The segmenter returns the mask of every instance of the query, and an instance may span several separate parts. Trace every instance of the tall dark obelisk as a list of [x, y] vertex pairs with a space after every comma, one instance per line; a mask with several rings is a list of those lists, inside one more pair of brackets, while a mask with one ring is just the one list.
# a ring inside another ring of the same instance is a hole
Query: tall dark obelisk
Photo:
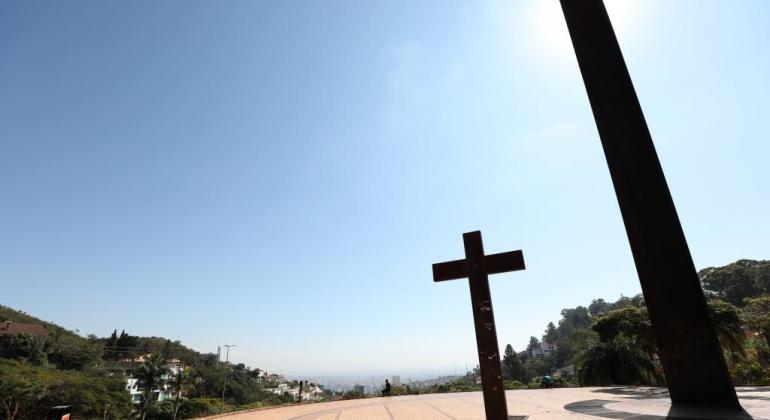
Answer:
[[607, 161], [654, 331], [671, 398], [674, 404], [690, 404], [706, 406], [740, 407], [708, 309], [675, 207], [637, 97], [609, 18], [602, 0], [560, 0]]

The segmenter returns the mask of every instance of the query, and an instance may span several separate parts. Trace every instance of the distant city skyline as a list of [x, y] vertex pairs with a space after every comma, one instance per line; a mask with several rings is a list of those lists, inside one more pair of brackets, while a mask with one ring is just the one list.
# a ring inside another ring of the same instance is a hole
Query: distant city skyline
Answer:
[[[467, 283], [433, 284], [430, 264], [463, 257], [462, 233], [481, 229], [487, 253], [523, 249], [527, 270], [490, 277], [499, 344], [524, 351], [531, 335], [539, 338], [563, 309], [641, 292], [594, 122], [557, 0], [461, 2], [264, 2], [142, 1], [114, 4], [88, 0], [77, 3], [8, 1], [0, 5], [0, 192], [0, 303], [85, 334], [108, 336], [113, 330], [177, 340], [198, 351], [215, 353], [218, 345], [235, 344], [229, 360], [291, 377], [377, 373], [407, 377], [411, 371], [444, 374], [478, 363]], [[766, 126], [770, 88], [770, 3], [758, 0], [726, 3], [713, 1], [607, 0], [607, 7], [633, 79], [697, 267], [721, 266], [742, 258], [768, 259], [770, 234]]]

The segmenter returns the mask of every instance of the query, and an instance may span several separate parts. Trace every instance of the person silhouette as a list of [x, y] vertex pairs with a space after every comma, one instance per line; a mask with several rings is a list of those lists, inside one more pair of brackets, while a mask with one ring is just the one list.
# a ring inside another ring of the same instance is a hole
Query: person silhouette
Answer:
[[383, 396], [389, 396], [391, 392], [391, 385], [387, 379], [385, 381], [385, 387], [381, 392]]
[[541, 387], [546, 388], [551, 388], [553, 383], [552, 378], [550, 375], [545, 375], [542, 380], [542, 382]]

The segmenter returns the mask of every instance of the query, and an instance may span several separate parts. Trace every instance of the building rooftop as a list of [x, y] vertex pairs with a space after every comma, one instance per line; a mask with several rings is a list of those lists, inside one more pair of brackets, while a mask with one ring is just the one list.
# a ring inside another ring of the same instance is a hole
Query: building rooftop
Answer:
[[0, 336], [5, 335], [28, 334], [36, 336], [46, 336], [47, 332], [44, 326], [39, 324], [23, 323], [5, 321], [0, 323]]

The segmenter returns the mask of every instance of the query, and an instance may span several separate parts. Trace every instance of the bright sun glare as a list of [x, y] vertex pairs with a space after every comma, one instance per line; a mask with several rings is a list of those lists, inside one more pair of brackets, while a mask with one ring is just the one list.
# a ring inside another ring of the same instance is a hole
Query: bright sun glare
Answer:
[[[539, 48], [544, 54], [562, 56], [566, 53], [571, 53], [572, 49], [571, 43], [562, 11], [558, 1], [552, 0], [536, 0], [533, 5], [530, 13], [531, 21], [534, 27]], [[634, 24], [638, 19], [639, 8], [635, 6], [638, 2], [630, 0], [605, 0], [606, 7], [616, 33], [628, 34], [633, 32]]]

